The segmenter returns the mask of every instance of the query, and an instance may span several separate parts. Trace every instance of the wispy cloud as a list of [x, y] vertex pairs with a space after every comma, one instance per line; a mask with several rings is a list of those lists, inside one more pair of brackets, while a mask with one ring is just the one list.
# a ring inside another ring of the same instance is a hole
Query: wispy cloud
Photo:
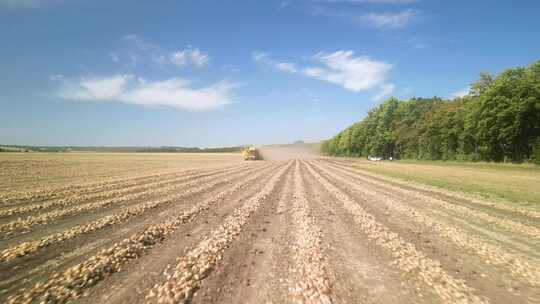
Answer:
[[373, 101], [379, 101], [389, 96], [393, 93], [395, 89], [395, 85], [391, 83], [387, 83], [389, 84], [384, 84], [380, 86], [380, 92], [374, 96], [372, 98]]
[[63, 79], [63, 75], [59, 74], [54, 74], [52, 75], [51, 76], [50, 74], [49, 79], [54, 81], [58, 80], [62, 80]]
[[382, 29], [392, 29], [401, 28], [409, 24], [416, 16], [417, 12], [411, 9], [409, 9], [396, 13], [370, 13], [361, 15], [358, 20], [374, 27]]
[[113, 53], [112, 54], [111, 52], [110, 57], [113, 62], [119, 62], [120, 60], [119, 56]]
[[371, 27], [382, 30], [399, 29], [411, 24], [415, 21], [419, 19], [421, 11], [414, 9], [407, 9], [399, 11], [378, 11], [366, 12], [366, 9], [358, 10], [353, 8], [345, 9], [328, 5], [319, 5], [309, 5], [304, 8], [305, 12], [314, 16], [320, 16], [334, 18], [353, 23], [359, 25]]
[[349, 50], [340, 50], [332, 53], [320, 52], [310, 58], [314, 61], [319, 64], [314, 66], [307, 66], [303, 68], [298, 68], [296, 64], [288, 62], [280, 62], [273, 59], [266, 53], [262, 52], [255, 52], [252, 56], [253, 60], [258, 63], [269, 66], [278, 71], [294, 74], [300, 74], [304, 76], [335, 84], [339, 85], [348, 90], [355, 92], [365, 91], [379, 86], [382, 92], [377, 95], [385, 96], [392, 93], [395, 85], [386, 83], [387, 74], [392, 67], [390, 64], [380, 61], [374, 60], [366, 56], [355, 56], [353, 51]]
[[141, 63], [151, 63], [161, 65], [159, 66], [170, 65], [180, 67], [192, 66], [197, 67], [205, 67], [210, 61], [210, 56], [196, 47], [188, 46], [187, 48], [179, 50], [166, 50], [157, 44], [151, 42], [136, 34], [131, 34], [123, 36], [123, 40], [127, 42], [127, 46], [124, 50], [112, 52], [110, 56], [112, 61], [120, 64], [126, 62], [133, 66], [135, 66]]
[[136, 34], [129, 34], [122, 37], [122, 44], [121, 48], [114, 50], [109, 54], [110, 58], [114, 63], [123, 65], [136, 66], [145, 63], [160, 63], [160, 59], [166, 51], [162, 49], [159, 45], [153, 43]]
[[467, 87], [455, 92], [450, 95], [450, 99], [453, 99], [460, 98], [464, 97], [469, 94], [471, 88]]
[[15, 8], [15, 7], [19, 7], [26, 8], [34, 7], [40, 2], [36, 0], [0, 0], [0, 5], [3, 6]]
[[416, 42], [418, 43], [414, 43], [413, 46], [416, 49], [423, 49], [430, 48], [431, 46], [431, 44], [423, 42]]
[[157, 45], [149, 42], [144, 39], [138, 35], [136, 34], [128, 34], [123, 37], [124, 39], [133, 43], [136, 48], [142, 51], [159, 51], [160, 47]]
[[230, 64], [226, 64], [221, 66], [221, 70], [226, 72], [229, 73], [236, 73], [240, 71], [240, 69], [235, 65]]
[[391, 68], [390, 64], [384, 62], [373, 60], [366, 56], [355, 57], [353, 51], [340, 50], [333, 53], [326, 53], [322, 52], [315, 55], [314, 59], [322, 64], [322, 66], [305, 68], [303, 71], [304, 75], [333, 83], [338, 84], [349, 90], [357, 92], [370, 89], [384, 82], [388, 72]]
[[291, 1], [281, 1], [280, 6], [281, 9], [285, 8], [291, 5], [292, 5]]
[[420, 2], [420, 0], [317, 0], [314, 2], [320, 2], [337, 3], [341, 2], [358, 3], [370, 3], [391, 4], [404, 4]]
[[210, 59], [208, 55], [203, 53], [197, 48], [193, 49], [189, 48], [184, 50], [173, 52], [170, 56], [170, 62], [175, 65], [180, 67], [185, 66], [191, 64], [200, 67], [207, 65]]
[[0, 7], [5, 7], [14, 9], [18, 8], [22, 9], [27, 8], [37, 8], [46, 5], [56, 4], [59, 3], [64, 2], [64, 0], [0, 0]]
[[113, 75], [115, 76], [96, 78], [84, 78], [74, 81], [64, 81], [58, 95], [63, 99], [72, 100], [77, 100], [111, 102], [120, 102], [152, 107], [159, 107], [163, 106], [198, 111], [204, 111], [217, 109], [231, 102], [231, 92], [237, 85], [223, 80], [205, 87], [198, 88], [194, 88], [189, 80], [181, 78], [174, 78], [158, 81], [148, 81], [138, 78], [133, 75]]
[[256, 52], [258, 51], [252, 53], [252, 58], [255, 62], [269, 66], [279, 71], [293, 74], [299, 72], [295, 65], [295, 64], [287, 62], [281, 62], [271, 59], [268, 53], [260, 52]]

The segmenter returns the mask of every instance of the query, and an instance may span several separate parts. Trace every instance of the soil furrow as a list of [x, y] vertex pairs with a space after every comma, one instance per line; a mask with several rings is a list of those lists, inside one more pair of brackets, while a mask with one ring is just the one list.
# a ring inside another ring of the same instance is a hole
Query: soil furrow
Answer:
[[195, 169], [188, 169], [179, 171], [168, 169], [161, 172], [143, 173], [131, 173], [128, 178], [115, 178], [111, 179], [103, 178], [99, 178], [100, 182], [96, 182], [58, 187], [50, 189], [41, 189], [35, 190], [29, 193], [24, 192], [6, 193], [2, 193], [0, 197], [0, 205], [5, 206], [13, 206], [42, 202], [47, 200], [69, 196], [74, 196], [85, 195], [97, 192], [101, 192], [112, 189], [132, 186], [141, 183], [151, 182], [153, 180], [164, 180], [169, 178], [173, 178], [200, 172], [222, 170], [233, 169], [231, 168], [246, 166], [242, 164], [237, 164], [233, 165], [224, 165], [211, 168]]
[[111, 190], [98, 191], [94, 191], [90, 194], [86, 193], [82, 193], [70, 194], [69, 196], [59, 199], [36, 203], [28, 204], [21, 206], [9, 208], [0, 211], [0, 217], [6, 217], [23, 213], [34, 212], [42, 210], [73, 205], [80, 203], [86, 203], [98, 199], [102, 199], [110, 197], [118, 197], [127, 194], [131, 194], [143, 191], [148, 189], [160, 187], [188, 180], [192, 178], [209, 176], [215, 174], [226, 171], [228, 169], [218, 169], [216, 170], [210, 170], [192, 171], [180, 174], [172, 175], [165, 177], [153, 178], [149, 181], [139, 181], [136, 183], [128, 183], [119, 185]]
[[208, 276], [212, 269], [218, 261], [222, 259], [223, 252], [242, 230], [252, 214], [255, 213], [264, 201], [274, 190], [280, 179], [290, 167], [291, 164], [287, 164], [272, 176], [270, 180], [261, 191], [251, 198], [241, 207], [235, 209], [233, 213], [224, 219], [223, 224], [218, 228], [210, 232], [204, 240], [190, 250], [186, 255], [179, 258], [178, 263], [171, 269], [166, 269], [164, 273], [165, 282], [156, 285], [148, 292], [147, 297], [148, 302], [153, 303], [177, 303], [188, 302], [192, 299], [194, 292], [201, 286], [201, 281]]
[[[449, 225], [435, 218], [432, 215], [426, 214], [426, 208], [419, 208], [411, 209], [408, 204], [373, 191], [366, 187], [351, 182], [319, 167], [326, 174], [338, 182], [357, 190], [368, 200], [372, 202], [388, 206], [388, 209], [394, 212], [399, 212], [401, 215], [411, 219], [422, 225], [425, 225], [428, 229], [449, 240], [454, 244], [462, 249], [469, 250], [475, 255], [481, 256], [487, 266], [493, 265], [504, 269], [514, 276], [512, 280], [505, 280], [509, 282], [516, 280], [522, 281], [525, 286], [528, 285], [534, 287], [540, 286], [540, 270], [538, 262], [525, 257], [508, 252], [508, 247], [501, 248], [485, 241], [454, 225]], [[505, 276], [497, 273], [497, 277], [501, 278]], [[506, 283], [513, 286], [516, 284]]]
[[324, 239], [328, 246], [326, 252], [330, 266], [335, 276], [334, 283], [332, 287], [334, 303], [431, 303], [436, 302], [438, 298], [431, 290], [417, 288], [415, 278], [410, 276], [391, 266], [393, 258], [387, 254], [379, 247], [371, 242], [367, 242], [365, 234], [356, 224], [352, 215], [342, 206], [335, 204], [335, 199], [321, 187], [319, 182], [305, 168], [303, 175], [307, 185], [307, 192], [314, 214], [314, 219], [322, 229]]
[[475, 290], [468, 286], [461, 280], [456, 279], [441, 268], [438, 261], [427, 258], [422, 252], [418, 251], [414, 245], [404, 240], [396, 233], [390, 230], [379, 222], [373, 215], [367, 212], [356, 202], [350, 197], [337, 188], [325, 178], [316, 172], [308, 165], [308, 170], [320, 183], [328, 193], [329, 193], [351, 213], [354, 217], [355, 222], [360, 226], [369, 239], [390, 253], [395, 259], [393, 265], [404, 272], [416, 277], [419, 284], [423, 284], [422, 288], [430, 288], [434, 290], [435, 294], [439, 296], [442, 301], [453, 303], [488, 303], [487, 299], [478, 296]]
[[[158, 245], [159, 249], [152, 250], [140, 258], [133, 261], [120, 272], [103, 280], [99, 285], [89, 290], [88, 296], [77, 299], [74, 303], [92, 304], [96, 301], [114, 304], [127, 303], [145, 303], [146, 293], [155, 285], [163, 282], [162, 274], [168, 265], [175, 265], [179, 253], [186, 252], [192, 247], [204, 239], [206, 235], [223, 223], [223, 219], [261, 190], [271, 177], [272, 169], [257, 177], [249, 176], [252, 181], [240, 190], [209, 208], [194, 220], [183, 225]], [[233, 245], [237, 244], [236, 240]]]
[[[185, 191], [165, 196], [159, 199], [142, 203], [133, 207], [129, 207], [119, 212], [82, 225], [75, 226], [63, 231], [46, 236], [34, 241], [28, 241], [0, 251], [0, 263], [12, 260], [40, 250], [42, 248], [58, 244], [62, 242], [76, 237], [83, 234], [92, 232], [124, 222], [135, 216], [141, 216], [147, 212], [158, 207], [162, 207], [197, 193], [207, 191], [216, 185], [226, 183], [234, 179], [235, 175], [196, 187], [188, 188]], [[249, 170], [240, 174], [244, 176], [256, 171], [260, 171], [265, 172], [264, 168], [256, 168], [253, 170]]]
[[432, 207], [434, 205], [450, 212], [455, 216], [463, 216], [468, 218], [481, 220], [480, 226], [496, 225], [499, 230], [505, 230], [514, 233], [513, 236], [517, 234], [521, 234], [528, 239], [532, 238], [536, 241], [540, 240], [540, 229], [513, 220], [506, 217], [499, 217], [490, 215], [483, 212], [447, 202], [441, 199], [431, 197], [425, 194], [415, 191], [364, 177], [358, 174], [355, 174], [340, 167], [334, 166], [327, 166], [350, 177], [357, 179], [367, 185], [373, 186], [373, 189], [379, 191], [391, 194], [394, 193], [402, 198], [407, 197], [409, 201], [423, 203], [424, 208], [427, 206]]
[[103, 208], [113, 205], [119, 205], [127, 202], [133, 200], [146, 198], [147, 199], [151, 196], [155, 197], [159, 195], [163, 195], [169, 192], [176, 191], [196, 185], [203, 182], [215, 179], [243, 170], [244, 169], [240, 168], [210, 176], [196, 177], [188, 181], [177, 184], [164, 187], [157, 189], [148, 189], [138, 193], [113, 198], [82, 205], [80, 206], [74, 206], [60, 210], [56, 210], [14, 221], [0, 225], [0, 233], [3, 233], [4, 237], [23, 231], [28, 231], [39, 225], [43, 225], [60, 218]]
[[[162, 201], [170, 197], [174, 197], [184, 192], [185, 189], [189, 189], [191, 187], [184, 187], [176, 191], [172, 190], [165, 193], [150, 195], [150, 196], [128, 201], [124, 203], [103, 208], [95, 209], [90, 212], [76, 213], [75, 215], [58, 218], [44, 225], [39, 226], [42, 229], [33, 229], [21, 234], [14, 234], [5, 240], [0, 248], [5, 249], [16, 246], [25, 242], [35, 241], [56, 233], [60, 233], [76, 226], [81, 226], [81, 223], [99, 222], [101, 219], [119, 214], [130, 208], [135, 208], [139, 205], [151, 202]], [[232, 177], [240, 175], [246, 172], [256, 171], [260, 168], [267, 167], [255, 165], [251, 169], [238, 172], [223, 176]], [[220, 183], [214, 183], [220, 178], [210, 179], [209, 185], [220, 186]], [[157, 204], [158, 210], [165, 205]], [[201, 187], [208, 183], [200, 183]]]
[[[182, 154], [178, 153], [120, 154], [21, 154], [22, 159], [0, 160], [0, 180], [7, 182], [0, 187], [0, 303], [86, 304], [271, 303], [312, 303], [421, 304], [436, 303], [477, 304], [540, 303], [540, 214], [535, 206], [509, 205], [478, 196], [408, 182], [374, 173], [370, 166], [381, 166], [382, 170], [407, 167], [407, 176], [418, 168], [419, 179], [428, 174], [464, 185], [460, 173], [483, 179], [477, 186], [492, 189], [498, 185], [521, 197], [534, 197], [533, 193], [517, 193], [538, 179], [532, 169], [520, 175], [520, 170], [504, 170], [513, 173], [488, 186], [486, 182], [497, 177], [490, 165], [483, 174], [470, 168], [452, 167], [443, 172], [413, 165], [382, 162], [370, 163], [338, 158], [314, 156], [292, 149], [261, 146], [260, 151], [265, 161], [242, 161], [238, 154]], [[503, 184], [515, 177], [517, 186]]]
[[[49, 246], [33, 254], [11, 261], [0, 264], [0, 286], [1, 294], [11, 294], [18, 289], [30, 287], [41, 280], [45, 279], [44, 275], [53, 269], [60, 273], [67, 268], [82, 262], [87, 258], [97, 254], [103, 248], [107, 248], [121, 241], [135, 232], [142, 231], [147, 227], [167, 220], [170, 214], [180, 213], [184, 211], [194, 202], [207, 200], [217, 194], [224, 191], [247, 178], [252, 180], [265, 175], [271, 171], [273, 167], [253, 174], [247, 172], [225, 183], [216, 188], [185, 197], [176, 203], [150, 212], [146, 216], [133, 218], [125, 223], [121, 223], [83, 235], [71, 240], [66, 240], [55, 246]], [[10, 269], [17, 270], [10, 274]]]
[[291, 239], [294, 226], [290, 218], [288, 211], [292, 197], [292, 170], [289, 171], [280, 184], [276, 186], [278, 190], [274, 194], [269, 196], [266, 201], [252, 217], [230, 247], [223, 254], [222, 259], [202, 283], [200, 288], [194, 295], [192, 303], [286, 303], [291, 301], [289, 294], [289, 286], [286, 279], [289, 275], [288, 265], [292, 265]]
[[332, 303], [331, 294], [332, 279], [328, 269], [327, 261], [323, 254], [321, 230], [314, 222], [306, 196], [304, 182], [300, 174], [300, 162], [296, 160], [294, 171], [294, 194], [290, 211], [293, 222], [296, 228], [294, 234], [295, 241], [292, 249], [294, 262], [292, 272], [293, 277], [290, 292], [295, 303], [320, 303], [325, 304]]
[[143, 231], [138, 232], [107, 249], [101, 251], [96, 255], [77, 265], [71, 267], [62, 273], [53, 274], [46, 282], [38, 283], [30, 289], [9, 297], [9, 303], [24, 303], [37, 300], [43, 303], [64, 303], [71, 299], [80, 297], [86, 289], [93, 286], [106, 277], [121, 270], [127, 263], [145, 254], [181, 226], [196, 219], [201, 214], [207, 211], [214, 205], [224, 200], [229, 196], [243, 189], [260, 175], [256, 175], [247, 178], [227, 189], [173, 216], [167, 221], [147, 227]]
[[95, 182], [80, 184], [72, 184], [65, 186], [41, 189], [26, 192], [18, 191], [4, 192], [0, 198], [0, 203], [4, 206], [18, 205], [26, 203], [38, 202], [55, 198], [60, 198], [67, 195], [84, 194], [90, 193], [94, 191], [102, 191], [107, 189], [110, 187], [117, 187], [126, 184], [141, 182], [147, 179], [156, 179], [179, 174], [186, 173], [193, 170], [188, 170], [177, 172], [170, 170], [166, 170], [165, 172], [141, 173], [135, 173], [126, 179], [127, 178], [114, 178], [110, 179], [106, 177], [99, 178], [100, 182]]

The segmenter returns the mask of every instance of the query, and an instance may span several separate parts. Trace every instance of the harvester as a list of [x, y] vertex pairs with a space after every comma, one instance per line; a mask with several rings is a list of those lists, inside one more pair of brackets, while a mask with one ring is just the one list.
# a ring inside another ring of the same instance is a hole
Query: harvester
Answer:
[[244, 149], [241, 153], [244, 160], [260, 160], [262, 159], [260, 154], [258, 150], [254, 147], [249, 147], [251, 148]]

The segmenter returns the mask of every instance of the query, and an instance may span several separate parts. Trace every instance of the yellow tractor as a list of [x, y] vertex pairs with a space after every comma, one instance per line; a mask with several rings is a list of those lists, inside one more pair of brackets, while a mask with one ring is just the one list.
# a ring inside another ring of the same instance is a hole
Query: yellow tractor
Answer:
[[256, 148], [252, 147], [245, 149], [241, 152], [241, 154], [244, 160], [260, 160], [262, 159], [260, 154], [258, 150]]

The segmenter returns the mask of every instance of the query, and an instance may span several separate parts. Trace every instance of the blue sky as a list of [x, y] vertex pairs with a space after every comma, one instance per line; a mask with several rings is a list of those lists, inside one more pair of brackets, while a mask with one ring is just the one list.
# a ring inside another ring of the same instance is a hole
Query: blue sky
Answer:
[[366, 111], [388, 97], [437, 96], [448, 98], [464, 93], [481, 71], [496, 73], [510, 67], [525, 66], [540, 58], [540, 1], [347, 0], [257, 1], [174, 1], [0, 0], [0, 144], [144, 146], [215, 146], [245, 144], [284, 143], [299, 139], [314, 141], [327, 138], [366, 115]]

